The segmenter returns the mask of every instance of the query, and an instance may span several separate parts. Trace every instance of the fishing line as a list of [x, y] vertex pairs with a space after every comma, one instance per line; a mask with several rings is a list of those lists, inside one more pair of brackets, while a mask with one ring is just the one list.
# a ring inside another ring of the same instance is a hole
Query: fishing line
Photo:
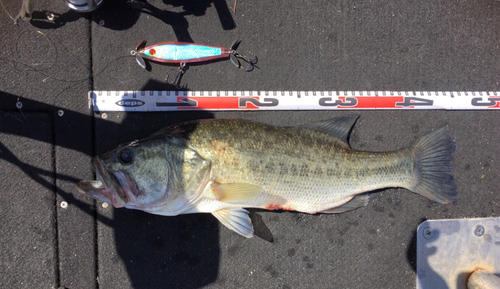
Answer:
[[[19, 35], [14, 46], [14, 57], [0, 57], [5, 62], [13, 63], [12, 67], [15, 71], [26, 72], [30, 71], [38, 73], [45, 77], [42, 81], [44, 83], [48, 80], [71, 84], [53, 96], [52, 101], [54, 105], [61, 94], [70, 89], [82, 84], [101, 74], [114, 63], [124, 58], [131, 58], [128, 53], [117, 57], [107, 63], [101, 70], [96, 73], [92, 74], [92, 70], [90, 66], [83, 61], [62, 43], [55, 34], [49, 35], [43, 32], [31, 26], [30, 27], [22, 26], [23, 24], [14, 25], [14, 28], [25, 29]], [[34, 33], [34, 32], [38, 33], [46, 40], [50, 47], [48, 51], [54, 51], [53, 55], [49, 53], [51, 58], [42, 62], [28, 63], [19, 59], [23, 59], [22, 50], [20, 46], [23, 39], [29, 33]], [[85, 71], [89, 76], [81, 78], [73, 79], [55, 77], [53, 74], [47, 71], [56, 70], [59, 57], [61, 52], [59, 47], [62, 47], [64, 53], [70, 56], [70, 58], [75, 59], [81, 66], [85, 67]], [[1, 0], [0, 3], [5, 13], [14, 21], [16, 21], [7, 10]], [[50, 38], [56, 38], [54, 40]]]
[[[20, 97], [18, 97], [17, 100], [16, 104], [16, 108], [18, 108], [21, 114], [26, 121], [26, 123], [30, 123], [29, 122], [25, 116], [22, 110], [22, 105], [23, 107], [21, 100], [20, 102]], [[23, 122], [22, 122], [23, 124], [25, 123]]]
[[2, 7], [5, 12], [14, 22], [15, 24], [16, 22], [16, 21], [8, 12], [4, 5], [2, 0], [0, 0], [0, 3]]
[[[77, 56], [71, 52], [68, 48], [59, 41], [57, 42], [51, 39], [44, 33], [38, 30], [34, 30], [39, 34], [43, 36], [49, 43], [55, 52], [53, 57], [53, 61], [42, 62], [31, 64], [21, 61], [13, 59], [2, 58], [8, 61], [25, 66], [30, 69], [22, 69], [17, 66], [14, 67], [18, 70], [25, 71], [32, 71], [37, 72], [48, 78], [45, 79], [49, 79], [55, 80], [60, 82], [71, 83], [84, 81], [89, 79], [92, 77], [87, 77], [76, 79], [67, 79], [59, 78], [55, 77], [48, 73], [43, 71], [52, 69], [56, 66], [57, 60], [59, 58], [60, 52], [57, 46], [62, 46], [67, 54], [68, 54], [84, 67], [85, 67], [87, 73], [91, 73], [91, 68], [85, 63]], [[130, 57], [127, 53], [122, 56], [119, 56], [107, 63], [105, 67], [95, 74], [93, 75], [97, 76], [104, 72], [109, 66], [120, 59]], [[20, 52], [21, 48], [19, 47], [21, 39], [24, 35], [32, 31], [27, 30], [23, 32], [17, 40], [15, 45], [16, 49], [15, 53], [16, 53], [19, 58], [23, 58]], [[48, 62], [50, 66], [46, 68], [37, 69], [36, 66], [38, 65], [47, 64]], [[58, 38], [54, 34], [53, 37]]]
[[58, 93], [54, 95], [53, 100], [54, 105], [55, 104], [55, 100], [56, 102], [58, 96], [62, 94], [64, 92], [70, 89], [78, 86], [83, 84], [82, 82], [86, 81], [91, 80], [95, 77], [99, 76], [102, 73], [112, 64], [117, 61], [124, 58], [130, 58], [130, 55], [123, 55], [125, 56], [120, 56], [111, 61], [102, 69], [98, 72], [97, 73], [85, 78], [80, 79], [82, 80], [73, 81], [78, 83], [76, 83], [65, 88]]
[[4, 112], [5, 115], [10, 116], [11, 116], [17, 120], [24, 124], [24, 121], [23, 121], [19, 118], [12, 114], [7, 112]]
[[[54, 67], [56, 63], [55, 58], [51, 63], [50, 61], [44, 62], [38, 62], [30, 64], [17, 60], [13, 59], [11, 60], [14, 64], [14, 66], [17, 70], [24, 71], [30, 71], [38, 72], [42, 73], [43, 70], [48, 70]], [[26, 30], [19, 35], [15, 44], [15, 51], [17, 59], [22, 59], [21, 48], [19, 47], [22, 40], [24, 36], [29, 33], [33, 31]], [[44, 37], [48, 42], [51, 47], [55, 52], [54, 56], [57, 58], [58, 53], [54, 42], [47, 37], [43, 32], [37, 30], [36, 32]], [[44, 65], [45, 64], [49, 64], [48, 68], [43, 68], [37, 69], [36, 67], [40, 65]], [[22, 69], [16, 65], [18, 64], [23, 65], [30, 69]]]

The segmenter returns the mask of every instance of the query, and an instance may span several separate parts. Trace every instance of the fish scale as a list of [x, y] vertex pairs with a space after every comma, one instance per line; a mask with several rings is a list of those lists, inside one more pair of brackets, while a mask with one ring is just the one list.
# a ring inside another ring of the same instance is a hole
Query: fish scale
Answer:
[[[351, 152], [347, 153], [331, 144], [338, 140], [334, 137], [319, 132], [307, 131], [301, 134], [297, 131], [290, 131], [285, 128], [279, 128], [252, 123], [223, 122], [209, 129], [203, 128], [208, 123], [200, 123], [198, 129], [193, 133], [189, 134], [191, 145], [203, 154], [206, 150], [205, 158], [213, 160], [213, 177], [222, 181], [239, 182], [261, 185], [266, 192], [270, 192], [268, 199], [264, 198], [250, 202], [233, 203], [234, 206], [265, 208], [269, 207], [278, 208], [283, 207], [304, 212], [313, 213], [330, 208], [338, 204], [339, 200], [346, 201], [352, 198], [353, 194], [377, 188], [403, 184], [407, 185], [411, 176], [404, 176], [394, 180], [387, 177], [393, 175], [394, 171], [383, 171], [379, 153], [374, 161], [372, 153]], [[351, 171], [335, 164], [342, 163], [352, 163], [349, 167], [354, 170], [367, 166], [367, 160], [374, 162], [379, 170], [380, 179], [356, 183], [353, 179]], [[323, 170], [330, 170], [330, 174], [340, 178], [327, 180], [317, 175], [315, 179], [300, 175], [300, 166], [306, 164], [311, 167], [317, 165], [318, 159], [324, 160]], [[288, 163], [288, 174], [274, 176], [265, 171], [265, 162], [271, 160], [276, 163]], [[216, 138], [235, 145], [232, 149], [227, 148], [223, 151], [215, 150], [210, 147]], [[242, 162], [242, 158], [248, 160], [248, 164], [230, 170], [232, 163]], [[280, 197], [281, 202], [276, 203], [272, 196]], [[388, 161], [399, 158], [387, 156]], [[266, 156], [261, 157], [265, 148]], [[358, 160], [359, 165], [354, 164], [354, 160]], [[280, 160], [278, 156], [287, 156]], [[307, 148], [307, 150], [301, 150], [297, 148]], [[212, 194], [208, 190], [206, 194]]]
[[307, 213], [340, 213], [367, 205], [369, 198], [367, 192], [388, 187], [402, 187], [443, 204], [457, 199], [458, 195], [452, 174], [455, 143], [445, 126], [421, 138], [410, 147], [390, 152], [353, 151], [346, 140], [358, 116], [349, 115], [337, 118], [296, 127], [280, 127], [238, 119], [214, 119], [191, 122], [170, 126], [147, 138], [118, 148], [97, 158], [94, 162], [99, 181], [83, 181], [78, 184], [78, 190], [99, 200], [109, 202], [115, 206], [143, 210], [150, 213], [168, 216], [192, 213], [211, 213], [225, 226], [246, 237], [253, 236], [253, 227], [246, 208], [259, 208], [271, 210], [292, 210]]
[[[227, 153], [213, 163], [213, 176], [216, 180], [247, 183], [259, 185], [272, 196], [278, 196], [282, 198], [282, 203], [276, 203], [262, 198], [260, 203], [256, 201], [250, 203], [244, 202], [233, 204], [248, 207], [265, 208], [271, 206], [275, 207], [286, 206], [290, 209], [310, 213], [314, 213], [331, 208], [340, 200], [348, 200], [355, 194], [383, 187], [410, 186], [413, 179], [413, 175], [409, 158], [403, 158], [405, 152], [397, 152], [374, 158], [371, 153], [353, 152], [322, 157], [323, 162], [319, 165], [315, 159], [293, 158], [287, 157], [287, 154], [269, 156], [265, 159], [260, 157], [258, 153], [244, 155], [249, 161], [238, 167], [231, 168], [231, 164], [236, 161], [241, 162], [241, 158], [235, 157], [235, 153]], [[349, 168], [337, 165], [338, 163], [351, 163]], [[287, 166], [280, 167], [277, 163], [287, 163]], [[314, 170], [319, 170], [326, 173], [315, 174]], [[272, 167], [271, 172], [266, 166]]]

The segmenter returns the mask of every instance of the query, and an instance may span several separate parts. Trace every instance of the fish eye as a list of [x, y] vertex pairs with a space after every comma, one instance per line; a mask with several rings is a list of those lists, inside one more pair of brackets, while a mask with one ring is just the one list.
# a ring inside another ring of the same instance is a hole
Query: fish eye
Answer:
[[120, 154], [119, 155], [119, 159], [121, 163], [126, 164], [127, 164], [133, 161], [133, 156], [134, 158], [133, 152], [129, 149], [126, 148], [126, 149], [121, 150]]

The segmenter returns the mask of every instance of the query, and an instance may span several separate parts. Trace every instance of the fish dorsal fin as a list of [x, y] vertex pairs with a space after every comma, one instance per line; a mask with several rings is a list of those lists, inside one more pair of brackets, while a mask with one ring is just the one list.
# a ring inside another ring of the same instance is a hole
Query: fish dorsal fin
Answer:
[[348, 115], [326, 120], [316, 122], [307, 124], [301, 126], [299, 127], [313, 130], [332, 135], [338, 138], [347, 144], [348, 142], [348, 138], [352, 128], [359, 116], [360, 115]]
[[352, 198], [352, 199], [340, 206], [332, 208], [319, 212], [320, 213], [341, 213], [359, 208], [359, 207], [363, 207], [367, 205], [369, 200], [369, 196], [368, 194], [364, 194], [362, 195], [358, 195]]
[[253, 237], [253, 233], [254, 231], [252, 223], [247, 210], [241, 208], [239, 209], [235, 209], [219, 210], [212, 213], [220, 222], [228, 228], [243, 236], [247, 238]]
[[217, 200], [219, 201], [231, 203], [243, 201], [255, 198], [257, 196], [263, 191], [263, 188], [259, 186], [243, 183], [220, 183], [214, 182], [212, 185], [212, 191]]

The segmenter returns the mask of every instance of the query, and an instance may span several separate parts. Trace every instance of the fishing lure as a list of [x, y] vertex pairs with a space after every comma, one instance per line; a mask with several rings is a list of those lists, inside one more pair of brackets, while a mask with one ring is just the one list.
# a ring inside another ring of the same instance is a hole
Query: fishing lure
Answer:
[[[256, 67], [257, 57], [251, 58], [242, 55], [236, 51], [241, 41], [237, 39], [229, 48], [182, 42], [165, 42], [145, 47], [146, 41], [142, 40], [137, 46], [135, 51], [131, 51], [131, 54], [136, 56], [136, 60], [140, 66], [146, 69], [145, 59], [157, 62], [166, 63], [176, 63], [180, 64], [178, 72], [174, 80], [169, 83], [179, 89], [183, 88], [180, 84], [181, 77], [187, 69], [187, 63], [202, 62], [226, 58], [230, 58], [232, 64], [237, 67], [243, 69], [248, 72], [252, 71]], [[240, 60], [248, 64], [243, 67]]]

